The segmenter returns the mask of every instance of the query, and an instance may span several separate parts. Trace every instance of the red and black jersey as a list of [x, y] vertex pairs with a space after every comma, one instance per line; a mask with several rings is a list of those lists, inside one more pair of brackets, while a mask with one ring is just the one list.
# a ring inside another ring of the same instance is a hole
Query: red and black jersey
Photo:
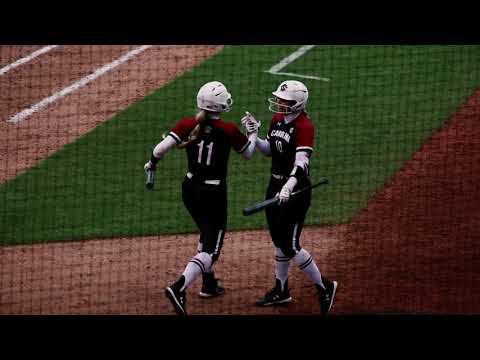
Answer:
[[267, 136], [267, 140], [269, 141], [272, 155], [272, 162], [271, 173], [278, 175], [289, 176], [293, 168], [295, 160], [296, 152], [301, 151], [306, 151], [310, 156], [313, 151], [314, 141], [314, 126], [304, 111], [297, 118], [287, 124], [283, 114], [275, 114], [272, 119]]
[[[247, 137], [240, 130], [237, 125], [218, 119], [210, 119], [202, 122], [200, 136], [186, 147], [188, 162], [188, 171], [193, 174], [196, 178], [207, 179], [226, 179], [228, 166], [228, 160], [231, 147], [239, 153], [245, 152], [250, 142]], [[190, 133], [199, 122], [193, 117], [180, 120], [170, 132], [169, 135], [173, 137], [178, 144], [187, 140]]]

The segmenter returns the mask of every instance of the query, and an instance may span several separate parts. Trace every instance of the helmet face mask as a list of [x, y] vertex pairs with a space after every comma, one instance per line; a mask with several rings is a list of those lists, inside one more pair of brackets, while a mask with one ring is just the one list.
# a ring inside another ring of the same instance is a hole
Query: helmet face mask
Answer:
[[289, 114], [293, 112], [292, 108], [296, 103], [295, 101], [287, 100], [276, 97], [268, 99], [270, 103], [269, 108], [270, 111], [281, 114]]
[[224, 85], [220, 82], [216, 81], [212, 81], [203, 85], [200, 89], [197, 95], [197, 107], [202, 110], [210, 111], [215, 113], [228, 112], [231, 110], [233, 104], [233, 100], [230, 94]]
[[304, 84], [295, 80], [288, 80], [281, 83], [275, 92], [271, 93], [275, 96], [268, 99], [269, 103], [269, 110], [276, 113], [285, 114], [295, 113], [301, 110], [304, 110], [308, 99], [308, 90]]

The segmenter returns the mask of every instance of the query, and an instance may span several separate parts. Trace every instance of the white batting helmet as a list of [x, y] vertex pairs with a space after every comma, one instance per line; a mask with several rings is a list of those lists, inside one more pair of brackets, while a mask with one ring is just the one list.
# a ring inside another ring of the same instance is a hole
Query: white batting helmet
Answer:
[[197, 108], [213, 112], [226, 112], [230, 111], [233, 104], [233, 100], [230, 93], [228, 92], [226, 87], [220, 82], [216, 81], [212, 81], [205, 84], [201, 87], [197, 95]]
[[[294, 80], [288, 80], [281, 83], [275, 92], [271, 93], [276, 97], [267, 99], [270, 103], [269, 110], [273, 112], [286, 114], [293, 113], [305, 109], [309, 94], [306, 86], [302, 82]], [[279, 103], [277, 99], [280, 99], [292, 102], [292, 105], [284, 105]], [[280, 110], [282, 107], [286, 109], [284, 111]]]

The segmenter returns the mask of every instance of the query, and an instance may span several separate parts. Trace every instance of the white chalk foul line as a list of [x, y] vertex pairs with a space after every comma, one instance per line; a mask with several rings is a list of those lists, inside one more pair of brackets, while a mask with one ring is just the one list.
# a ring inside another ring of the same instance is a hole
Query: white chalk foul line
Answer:
[[328, 82], [331, 80], [329, 78], [312, 76], [308, 75], [304, 75], [292, 73], [291, 73], [278, 72], [273, 74], [278, 75], [280, 75], [296, 77], [311, 79], [323, 81]]
[[266, 71], [272, 73], [277, 73], [285, 67], [303, 55], [314, 47], [314, 45], [307, 45], [300, 48], [296, 51], [285, 58], [268, 70]]
[[30, 61], [39, 56], [59, 46], [60, 45], [49, 45], [37, 50], [29, 55], [18, 60], [0, 69], [0, 76], [3, 75], [14, 68], [19, 66]]
[[272, 67], [265, 72], [275, 75], [281, 75], [297, 77], [318, 80], [327, 82], [331, 80], [329, 78], [298, 74], [282, 72], [279, 71], [281, 70], [294, 61], [305, 54], [308, 51], [312, 49], [316, 45], [305, 45], [293, 53], [283, 59], [277, 64]]
[[12, 123], [17, 123], [23, 120], [61, 98], [77, 90], [92, 81], [118, 66], [144, 51], [153, 46], [154, 45], [146, 45], [137, 48], [125, 54], [116, 60], [98, 69], [93, 73], [83, 78], [69, 86], [34, 105], [18, 113], [6, 121]]

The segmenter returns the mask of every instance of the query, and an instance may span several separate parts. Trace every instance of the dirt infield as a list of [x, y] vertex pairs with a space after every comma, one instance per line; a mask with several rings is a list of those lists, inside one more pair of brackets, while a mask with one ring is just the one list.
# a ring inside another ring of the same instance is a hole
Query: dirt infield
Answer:
[[[1, 265], [1, 299], [0, 314], [172, 314], [171, 308], [163, 293], [164, 285], [176, 278], [191, 257], [195, 252], [198, 235], [179, 235], [173, 236], [131, 238], [0, 248]], [[284, 308], [259, 309], [252, 305], [273, 281], [273, 250], [266, 231], [227, 232], [223, 250], [216, 271], [221, 277], [226, 288], [226, 293], [222, 298], [203, 300], [196, 295], [200, 288], [200, 282], [194, 283], [189, 290], [188, 305], [191, 314], [303, 314], [319, 313], [319, 305], [308, 298], [316, 299], [313, 290], [298, 269], [293, 269], [292, 281], [292, 295], [307, 301], [297, 301]], [[331, 250], [335, 248], [342, 235], [343, 227], [318, 229], [307, 228], [304, 235], [307, 239], [304, 246], [314, 250], [328, 271]]]
[[[480, 93], [478, 90], [413, 157], [348, 225], [329, 227], [308, 227], [303, 231], [301, 243], [315, 258], [323, 273], [339, 281], [339, 290], [332, 314], [393, 313], [465, 314], [480, 313], [480, 249], [476, 243], [480, 237]], [[196, 249], [197, 234], [111, 239], [0, 248], [0, 314], [172, 314], [172, 309], [163, 294], [163, 288], [179, 274]], [[0, 144], [0, 176], [12, 177], [83, 133], [93, 128], [96, 124], [158, 86], [137, 74], [128, 88], [140, 87], [138, 94], [126, 94], [119, 90], [122, 77], [95, 82], [92, 86], [103, 86], [102, 90], [85, 89], [16, 126], [0, 121], [0, 132], [9, 134], [7, 144]], [[252, 305], [273, 282], [273, 249], [267, 231], [227, 232], [224, 247], [216, 271], [226, 286], [227, 293], [219, 298], [204, 300], [196, 296], [200, 286], [199, 280], [189, 289], [188, 306], [190, 314], [275, 315], [318, 314], [319, 308], [313, 287], [300, 270], [292, 265], [290, 280], [294, 302], [284, 307], [260, 309]], [[92, 113], [87, 107], [97, 103], [85, 96], [104, 92], [116, 100], [114, 110], [99, 103], [100, 111]], [[139, 55], [137, 61], [158, 63], [162, 49]], [[28, 159], [28, 139], [38, 139], [35, 159]], [[207, 46], [202, 53], [206, 56], [220, 49]], [[164, 74], [158, 82], [167, 81], [176, 75], [172, 73]], [[73, 115], [81, 123], [73, 125], [66, 125]], [[33, 100], [25, 96], [20, 108]], [[52, 127], [56, 130], [47, 134], [42, 132]], [[12, 114], [1, 113], [2, 120]], [[118, 55], [112, 48], [111, 59]], [[41, 126], [39, 134], [34, 133]]]
[[463, 314], [480, 314], [480, 248], [477, 243], [480, 238], [480, 128], [480, 90], [477, 90], [448, 121], [441, 130], [434, 135], [393, 178], [386, 188], [374, 197], [348, 228], [342, 247], [336, 253], [337, 261], [334, 267], [343, 281], [343, 291], [348, 293], [349, 300], [336, 307], [346, 312]]
[[[149, 49], [64, 98], [17, 124], [10, 124], [5, 121], [20, 111], [29, 107], [78, 80], [90, 74], [100, 67], [113, 61], [137, 46], [61, 46], [15, 69], [0, 77], [0, 131], [2, 138], [0, 145], [0, 183], [18, 175], [23, 171], [33, 166], [65, 145], [91, 130], [117, 113], [178, 76], [195, 65], [221, 50], [223, 46], [156, 46]], [[14, 61], [14, 56], [23, 55], [38, 48], [6, 50], [4, 46], [0, 51], [0, 60], [2, 64]]]

